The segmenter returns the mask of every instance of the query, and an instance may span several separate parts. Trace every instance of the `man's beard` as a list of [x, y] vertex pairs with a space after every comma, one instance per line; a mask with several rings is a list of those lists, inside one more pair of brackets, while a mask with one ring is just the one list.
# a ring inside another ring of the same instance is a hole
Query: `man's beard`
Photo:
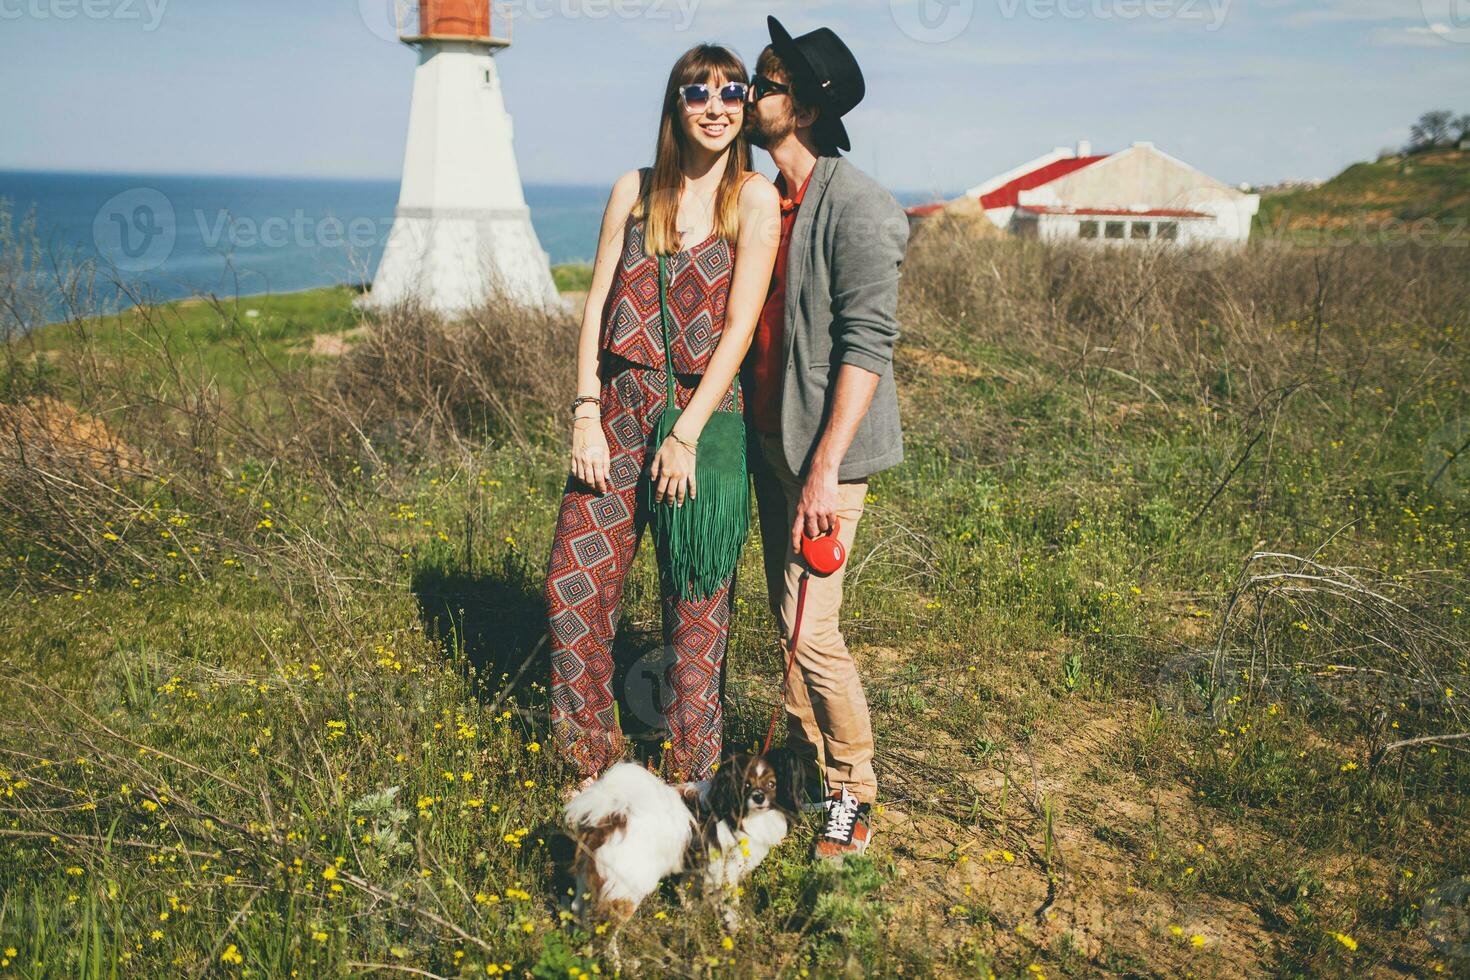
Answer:
[[796, 128], [795, 114], [787, 111], [775, 120], [763, 119], [759, 112], [750, 112], [746, 121], [745, 133], [749, 143], [758, 148], [768, 150], [773, 146], [779, 144], [794, 133]]

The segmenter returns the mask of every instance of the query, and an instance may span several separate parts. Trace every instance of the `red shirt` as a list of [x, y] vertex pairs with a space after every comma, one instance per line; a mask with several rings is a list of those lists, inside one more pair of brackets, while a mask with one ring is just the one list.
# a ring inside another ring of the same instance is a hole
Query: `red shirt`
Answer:
[[761, 311], [749, 354], [752, 421], [758, 432], [779, 433], [785, 352], [784, 329], [787, 271], [792, 231], [800, 204], [812, 177], [810, 172], [795, 196], [789, 199], [785, 197], [784, 177], [778, 176], [776, 187], [782, 194], [781, 207], [782, 221], [781, 236], [767, 300]]

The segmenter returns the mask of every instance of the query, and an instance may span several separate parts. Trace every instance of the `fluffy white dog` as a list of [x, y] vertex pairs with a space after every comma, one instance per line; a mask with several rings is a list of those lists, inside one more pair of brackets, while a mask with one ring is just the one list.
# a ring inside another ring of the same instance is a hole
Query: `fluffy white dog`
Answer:
[[733, 922], [739, 885], [787, 835], [801, 808], [802, 764], [793, 754], [780, 749], [763, 757], [735, 752], [722, 762], [715, 778], [675, 788], [631, 762], [615, 765], [568, 804], [562, 817], [577, 846], [571, 867], [576, 879], [572, 912], [620, 922], [628, 920], [663, 878], [677, 874], [699, 874], [707, 893], [720, 897], [727, 922]]
[[663, 878], [684, 870], [689, 845], [696, 832], [695, 820], [681, 793], [647, 770], [630, 762], [614, 765], [566, 806], [563, 818], [577, 845], [572, 867], [576, 882], [572, 911], [579, 916], [590, 911], [597, 917], [626, 922]]

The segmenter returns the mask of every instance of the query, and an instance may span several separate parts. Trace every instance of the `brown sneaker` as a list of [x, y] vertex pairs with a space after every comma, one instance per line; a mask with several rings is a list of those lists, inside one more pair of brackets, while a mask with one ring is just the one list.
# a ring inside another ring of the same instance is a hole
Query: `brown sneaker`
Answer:
[[822, 831], [817, 838], [814, 851], [817, 859], [840, 863], [849, 855], [862, 854], [867, 850], [873, 833], [870, 820], [870, 804], [858, 802], [843, 786], [826, 802], [827, 818]]

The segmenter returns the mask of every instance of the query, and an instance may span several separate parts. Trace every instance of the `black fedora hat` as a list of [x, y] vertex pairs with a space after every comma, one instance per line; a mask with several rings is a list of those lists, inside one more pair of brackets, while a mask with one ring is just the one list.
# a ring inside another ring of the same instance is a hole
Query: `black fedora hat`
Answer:
[[852, 52], [836, 33], [824, 27], [794, 38], [774, 16], [767, 16], [773, 50], [801, 86], [804, 96], [808, 93], [822, 111], [818, 126], [840, 150], [850, 150], [850, 141], [841, 117], [860, 103], [865, 94], [865, 84], [861, 70]]

